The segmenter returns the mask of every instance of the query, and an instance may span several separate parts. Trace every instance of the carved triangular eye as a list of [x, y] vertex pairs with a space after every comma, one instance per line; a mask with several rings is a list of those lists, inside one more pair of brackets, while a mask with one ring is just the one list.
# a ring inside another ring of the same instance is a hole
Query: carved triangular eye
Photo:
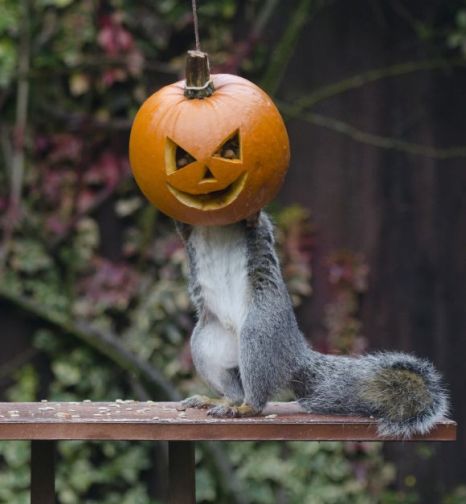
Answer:
[[195, 158], [182, 148], [176, 144], [175, 157], [176, 169], [178, 169], [182, 168], [195, 161]]
[[232, 160], [241, 158], [241, 154], [240, 149], [241, 151], [239, 131], [238, 129], [234, 134], [227, 139], [217, 150], [214, 155], [214, 156]]

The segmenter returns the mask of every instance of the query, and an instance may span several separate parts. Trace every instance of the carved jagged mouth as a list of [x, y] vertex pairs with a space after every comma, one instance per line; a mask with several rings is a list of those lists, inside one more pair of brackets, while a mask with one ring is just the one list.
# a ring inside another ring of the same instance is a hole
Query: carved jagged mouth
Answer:
[[240, 194], [244, 186], [247, 177], [247, 173], [244, 173], [235, 181], [222, 190], [214, 191], [206, 194], [194, 195], [176, 189], [167, 183], [168, 188], [173, 195], [181, 202], [185, 205], [194, 208], [202, 210], [213, 210], [222, 208], [232, 203]]

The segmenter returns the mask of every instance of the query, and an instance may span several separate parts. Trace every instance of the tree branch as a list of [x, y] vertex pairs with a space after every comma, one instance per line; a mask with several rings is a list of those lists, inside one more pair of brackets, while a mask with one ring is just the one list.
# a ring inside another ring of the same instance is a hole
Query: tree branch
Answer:
[[272, 52], [272, 57], [267, 70], [262, 80], [261, 85], [269, 94], [273, 95], [277, 90], [279, 86], [294, 48], [302, 31], [309, 19], [309, 14], [312, 6], [313, 8], [316, 0], [300, 0], [297, 6], [293, 11], [291, 19], [287, 24], [284, 32], [277, 46]]
[[359, 88], [367, 84], [390, 77], [401, 76], [420, 71], [434, 70], [439, 68], [448, 69], [452, 67], [462, 67], [466, 66], [466, 59], [462, 58], [454, 58], [450, 59], [437, 59], [422, 61], [417, 61], [402, 63], [382, 68], [374, 69], [350, 77], [341, 81], [321, 87], [302, 97], [295, 102], [295, 105], [301, 109], [310, 108], [324, 100], [353, 89]]
[[19, 53], [19, 72], [17, 89], [16, 108], [16, 120], [13, 133], [13, 152], [11, 170], [10, 216], [10, 218], [18, 214], [24, 175], [25, 151], [25, 139], [27, 122], [29, 98], [29, 81], [27, 76], [30, 66], [30, 0], [23, 0], [22, 4], [23, 8], [22, 26]]
[[303, 112], [296, 106], [280, 102], [277, 104], [284, 115], [293, 118], [303, 120], [312, 124], [323, 127], [346, 136], [358, 142], [380, 148], [402, 152], [409, 154], [418, 155], [441, 160], [453, 158], [461, 158], [466, 157], [466, 146], [458, 146], [447, 148], [440, 148], [408, 142], [394, 138], [365, 132], [356, 128], [349, 124], [337, 119], [314, 113], [307, 112]]
[[238, 73], [241, 64], [252, 52], [256, 45], [258, 40], [262, 37], [263, 30], [269, 21], [275, 9], [279, 3], [279, 0], [266, 0], [262, 8], [255, 17], [249, 32], [245, 38], [243, 37], [241, 41], [235, 41], [230, 52], [231, 54], [223, 64], [216, 66], [216, 72], [218, 67], [220, 73]]
[[110, 331], [103, 331], [86, 322], [71, 320], [60, 314], [50, 312], [29, 299], [19, 294], [12, 293], [0, 284], [0, 297], [18, 307], [29, 315], [39, 319], [85, 343], [105, 356], [126, 371], [144, 380], [158, 388], [169, 400], [179, 401], [181, 396], [174, 386], [167, 380], [159, 370], [126, 349], [118, 337]]
[[31, 7], [30, 0], [22, 0], [22, 6], [23, 12], [18, 55], [19, 61], [19, 74], [17, 84], [16, 109], [16, 115], [13, 136], [11, 154], [9, 154], [9, 149], [4, 147], [4, 152], [6, 157], [11, 156], [10, 175], [9, 179], [10, 185], [10, 191], [7, 214], [5, 221], [3, 243], [0, 249], [0, 277], [3, 270], [9, 252], [13, 230], [20, 215], [20, 203], [24, 176], [25, 156], [25, 139], [28, 116], [29, 94], [29, 81], [27, 76], [30, 66], [30, 25]]

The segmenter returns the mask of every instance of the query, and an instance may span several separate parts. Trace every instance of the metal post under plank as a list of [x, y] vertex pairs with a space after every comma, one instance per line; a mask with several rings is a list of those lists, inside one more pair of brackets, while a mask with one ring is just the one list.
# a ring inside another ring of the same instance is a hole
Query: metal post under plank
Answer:
[[169, 504], [195, 504], [195, 459], [194, 442], [186, 441], [169, 441]]
[[31, 441], [31, 504], [55, 504], [55, 441]]

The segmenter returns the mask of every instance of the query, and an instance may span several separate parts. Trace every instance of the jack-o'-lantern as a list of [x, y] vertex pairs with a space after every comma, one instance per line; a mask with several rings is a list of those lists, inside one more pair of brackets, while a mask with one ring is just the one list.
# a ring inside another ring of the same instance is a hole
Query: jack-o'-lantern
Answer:
[[289, 162], [289, 141], [283, 121], [277, 109], [267, 94], [251, 82], [238, 76], [219, 74], [210, 76], [207, 55], [198, 51], [188, 52], [186, 80], [166, 86], [147, 99], [136, 115], [130, 136], [130, 161], [136, 181], [147, 198], [164, 213], [182, 222], [199, 225], [223, 225], [239, 221], [256, 213], [274, 197], [280, 187]]

